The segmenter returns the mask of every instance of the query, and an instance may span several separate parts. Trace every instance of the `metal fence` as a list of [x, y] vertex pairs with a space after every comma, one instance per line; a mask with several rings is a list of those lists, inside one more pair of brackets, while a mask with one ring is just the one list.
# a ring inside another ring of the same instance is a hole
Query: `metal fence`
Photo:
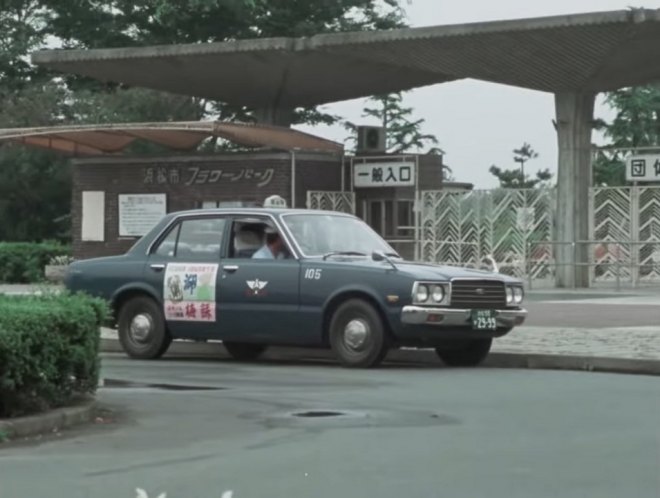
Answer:
[[[416, 235], [413, 239], [394, 239], [390, 241], [397, 250], [423, 261], [482, 269], [488, 256], [492, 256], [503, 273], [525, 279], [532, 286], [553, 285], [558, 264], [555, 256], [557, 247], [571, 244], [577, 256], [587, 246], [588, 261], [574, 266], [589, 266], [591, 285], [641, 286], [651, 284], [660, 285], [660, 187], [633, 187], [597, 187], [591, 189], [589, 206], [590, 240], [575, 242], [557, 241], [555, 235], [556, 197], [554, 189], [500, 189], [465, 192], [445, 191], [421, 191], [416, 204], [416, 225], [411, 228]], [[355, 194], [351, 192], [308, 192], [307, 206], [312, 209], [324, 209], [355, 213]]]
[[328, 210], [355, 214], [355, 194], [352, 192], [328, 191], [307, 191], [307, 209], [313, 209]]
[[487, 255], [492, 255], [503, 271], [522, 278], [526, 276], [526, 271], [531, 271], [535, 278], [543, 278], [547, 268], [542, 265], [529, 267], [526, 263], [529, 242], [546, 241], [552, 240], [555, 198], [554, 189], [497, 189], [495, 190], [465, 192], [421, 191], [420, 214], [421, 259], [426, 261], [475, 267], [479, 267]]

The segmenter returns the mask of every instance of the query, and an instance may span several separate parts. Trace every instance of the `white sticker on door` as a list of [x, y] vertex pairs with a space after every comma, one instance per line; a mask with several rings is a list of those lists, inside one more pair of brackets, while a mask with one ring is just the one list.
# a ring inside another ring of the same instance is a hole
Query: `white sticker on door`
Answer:
[[192, 321], [211, 322], [216, 320], [216, 280], [218, 268], [218, 264], [201, 264], [178, 263], [167, 265], [164, 280], [164, 303], [165, 319], [173, 321]]

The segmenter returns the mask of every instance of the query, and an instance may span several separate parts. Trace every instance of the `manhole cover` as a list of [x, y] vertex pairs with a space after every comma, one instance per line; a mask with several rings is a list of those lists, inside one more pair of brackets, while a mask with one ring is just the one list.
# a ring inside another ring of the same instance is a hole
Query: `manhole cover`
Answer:
[[334, 417], [337, 417], [346, 415], [345, 413], [337, 411], [317, 410], [309, 410], [311, 411], [297, 412], [292, 415], [296, 417], [309, 418]]

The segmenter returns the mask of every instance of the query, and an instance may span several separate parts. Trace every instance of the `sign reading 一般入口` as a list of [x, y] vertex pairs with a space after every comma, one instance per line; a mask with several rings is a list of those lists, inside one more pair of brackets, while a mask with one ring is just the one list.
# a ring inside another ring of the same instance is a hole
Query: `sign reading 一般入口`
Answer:
[[124, 237], [141, 237], [150, 231], [166, 214], [166, 194], [120, 194], [118, 199], [119, 211], [119, 236]]
[[642, 155], [632, 156], [627, 159], [626, 170], [626, 179], [631, 182], [660, 182], [660, 155], [656, 154], [657, 155]]
[[354, 165], [354, 188], [380, 187], [405, 187], [414, 186], [416, 182], [415, 167], [415, 162], [379, 163], [363, 163]]

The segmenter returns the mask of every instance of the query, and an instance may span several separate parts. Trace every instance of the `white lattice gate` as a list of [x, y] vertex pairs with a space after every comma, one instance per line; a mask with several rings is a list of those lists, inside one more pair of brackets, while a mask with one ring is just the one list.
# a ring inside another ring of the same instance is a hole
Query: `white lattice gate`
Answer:
[[492, 255], [499, 265], [502, 272], [520, 277], [539, 279], [549, 279], [553, 277], [552, 248], [548, 242], [552, 241], [555, 204], [553, 190], [528, 189], [496, 189], [498, 190], [465, 192], [425, 191], [421, 193], [420, 231], [422, 260], [446, 264], [479, 267], [487, 255]]
[[352, 192], [328, 191], [307, 191], [307, 209], [315, 209], [337, 211], [351, 214], [355, 214], [355, 194]]
[[592, 257], [592, 282], [597, 283], [618, 281], [625, 283], [660, 283], [660, 187], [617, 187], [615, 188], [593, 188], [591, 192], [591, 209]]

